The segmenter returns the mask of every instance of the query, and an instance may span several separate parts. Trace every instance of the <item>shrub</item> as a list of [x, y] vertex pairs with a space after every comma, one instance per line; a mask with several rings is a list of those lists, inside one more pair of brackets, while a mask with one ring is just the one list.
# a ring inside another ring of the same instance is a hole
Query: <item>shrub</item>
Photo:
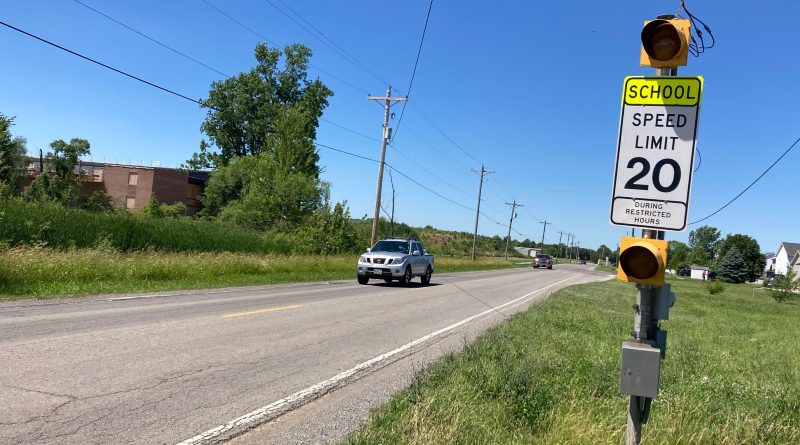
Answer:
[[720, 294], [724, 291], [725, 287], [721, 282], [717, 281], [709, 281], [706, 286], [708, 291], [710, 295], [715, 295]]
[[781, 303], [787, 301], [800, 287], [800, 283], [797, 279], [797, 275], [793, 268], [789, 267], [786, 274], [776, 276], [770, 289], [770, 295], [776, 302]]

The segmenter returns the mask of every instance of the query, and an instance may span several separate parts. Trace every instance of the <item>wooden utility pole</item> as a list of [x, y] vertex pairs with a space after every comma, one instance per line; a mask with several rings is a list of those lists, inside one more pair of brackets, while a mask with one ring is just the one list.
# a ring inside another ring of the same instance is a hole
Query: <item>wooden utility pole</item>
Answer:
[[385, 161], [386, 147], [391, 135], [391, 129], [389, 126], [390, 108], [393, 103], [404, 102], [409, 99], [401, 97], [391, 97], [391, 86], [389, 86], [385, 97], [367, 96], [368, 100], [384, 101], [385, 107], [381, 151], [376, 191], [376, 199], [371, 236], [371, 246], [373, 246], [377, 241], [381, 199], [382, 183]]
[[482, 164], [480, 171], [472, 169], [473, 172], [479, 172], [480, 174], [479, 190], [477, 203], [476, 218], [474, 228], [473, 242], [472, 251], [472, 260], [475, 261], [476, 259], [476, 251], [477, 235], [480, 212], [481, 198], [482, 190], [482, 186], [485, 174], [494, 173], [494, 171], [486, 170]]
[[548, 223], [545, 219], [545, 221], [539, 223], [542, 224], [543, 224], [543, 231], [541, 243], [541, 247], [543, 252], [544, 252], [544, 245], [545, 233], [547, 225], [552, 225], [552, 223]]
[[506, 202], [505, 204], [512, 207], [508, 230], [507, 240], [505, 252], [505, 259], [508, 260], [508, 252], [510, 241], [510, 236], [513, 220], [515, 217], [515, 211], [516, 207], [520, 207], [524, 206], [515, 202], [515, 200], [511, 203]]

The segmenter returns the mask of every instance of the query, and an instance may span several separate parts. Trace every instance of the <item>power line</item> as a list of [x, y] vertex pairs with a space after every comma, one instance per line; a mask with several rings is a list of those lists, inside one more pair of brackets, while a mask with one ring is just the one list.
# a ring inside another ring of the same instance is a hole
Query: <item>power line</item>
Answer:
[[194, 99], [172, 90], [153, 83], [131, 74], [98, 61], [82, 54], [59, 45], [43, 38], [35, 35], [13, 26], [4, 22], [0, 21], [0, 24], [35, 39], [88, 61], [143, 83], [168, 93], [192, 102], [202, 106], [207, 107], [201, 100]]
[[751, 183], [744, 189], [732, 199], [724, 205], [712, 213], [705, 217], [695, 221], [688, 224], [693, 225], [701, 222], [710, 218], [718, 213], [735, 201], [754, 185], [764, 176], [796, 146], [800, 142], [800, 138], [797, 138], [791, 146], [786, 150], [763, 172]]
[[474, 196], [467, 192], [460, 189], [454, 185], [438, 176], [419, 163], [415, 161], [412, 157], [407, 155], [392, 145], [396, 153], [402, 156], [433, 178], [438, 180], [443, 183], [447, 185], [454, 190], [469, 197], [473, 197]]
[[276, 5], [271, 0], [263, 0], [276, 10], [288, 18], [297, 25], [343, 58], [368, 74], [384, 85], [388, 85], [391, 83], [383, 79], [368, 67], [326, 36], [307, 20], [283, 1], [280, 2], [283, 5], [322, 36], [333, 44], [335, 47], [330, 44], [318, 36]]
[[231, 77], [230, 76], [221, 71], [174, 48], [128, 25], [82, 2], [78, 0], [72, 0], [76, 3], [113, 22], [147, 39], [157, 44], [182, 57], [219, 74], [227, 78]]
[[[277, 48], [279, 45], [257, 31], [241, 22], [229, 14], [214, 5], [207, 0], [202, 0], [205, 4], [239, 26], [267, 42]], [[360, 87], [353, 84], [332, 74], [319, 66], [309, 62], [309, 66], [313, 67], [331, 78], [360, 92], [369, 94], [369, 92]]]
[[427, 146], [442, 156], [455, 163], [457, 163], [464, 167], [468, 169], [472, 167], [471, 166], [450, 156], [443, 151], [438, 148], [425, 139], [418, 133], [413, 130], [407, 125], [406, 127], [407, 131], [418, 138], [422, 142]]
[[427, 121], [429, 125], [430, 125], [446, 138], [448, 141], [465, 154], [476, 162], [480, 164], [482, 162], [476, 158], [457, 143], [448, 135], [440, 128], [416, 105], [412, 101], [411, 105], [414, 110]]
[[338, 124], [327, 119], [321, 117], [319, 120], [344, 130], [362, 137], [376, 142], [381, 142], [381, 140], [377, 138], [364, 134], [352, 129], [346, 127], [340, 124]]
[[[453, 204], [468, 210], [475, 210], [471, 208], [439, 193], [427, 186], [414, 179], [388, 163], [385, 163], [386, 167], [402, 176], [415, 184], [441, 198]], [[351, 156], [377, 163], [380, 162], [379, 160], [360, 155], [323, 144], [315, 143], [315, 145], [334, 151]]]
[[[137, 34], [169, 50], [178, 55], [199, 65], [217, 73], [226, 78], [231, 78], [231, 76], [212, 67], [204, 62], [194, 58], [156, 39], [96, 9], [79, 0], [72, 0], [76, 3]], [[320, 118], [320, 120], [344, 130], [374, 141], [379, 141], [378, 139], [364, 134], [328, 120], [324, 118]], [[222, 11], [210, 4], [208, 5], [217, 10], [221, 13], [227, 15]], [[255, 33], [256, 31], [246, 28]], [[230, 19], [235, 21], [233, 18], [228, 16]], [[246, 26], [237, 21], [242, 26]], [[274, 42], [270, 42], [275, 46]], [[261, 36], [266, 40], [266, 37]]]
[[[406, 97], [410, 96], [418, 65], [424, 41], [429, 21], [432, 8], [433, 0], [430, 0], [425, 22], [414, 66], [412, 73], [411, 79], [406, 93]], [[396, 135], [400, 128], [403, 118], [407, 102], [402, 105], [403, 106], [400, 117], [396, 126], [394, 134], [392, 138], [393, 141]]]

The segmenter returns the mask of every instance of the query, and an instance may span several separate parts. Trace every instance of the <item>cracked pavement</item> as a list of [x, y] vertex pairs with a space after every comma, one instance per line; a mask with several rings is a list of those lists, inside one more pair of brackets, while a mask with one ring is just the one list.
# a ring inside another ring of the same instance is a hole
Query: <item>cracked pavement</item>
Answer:
[[[526, 269], [434, 275], [434, 285], [422, 288], [417, 281], [410, 288], [383, 284], [360, 286], [353, 281], [213, 290], [127, 298], [97, 297], [43, 302], [33, 301], [0, 303], [0, 444], [174, 444], [331, 377], [358, 364], [456, 322], [563, 279], [575, 277], [559, 287], [604, 278], [582, 266], [564, 266], [548, 271]], [[425, 363], [457, 347], [466, 335], [446, 335], [398, 360], [283, 416], [233, 440], [237, 443], [326, 443], [343, 437], [367, 418], [369, 407], [382, 402], [408, 380], [413, 363]], [[503, 318], [497, 314], [467, 325], [470, 339]], [[229, 318], [223, 315], [290, 306], [301, 307]]]

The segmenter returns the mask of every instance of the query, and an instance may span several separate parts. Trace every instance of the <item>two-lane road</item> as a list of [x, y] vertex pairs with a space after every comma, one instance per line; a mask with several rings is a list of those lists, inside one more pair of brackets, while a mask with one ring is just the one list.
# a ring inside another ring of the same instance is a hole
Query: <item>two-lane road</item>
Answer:
[[[91, 298], [67, 301], [8, 303], [0, 304], [0, 443], [63, 444], [176, 444], [223, 440], [284, 413], [295, 411], [235, 439], [241, 443], [317, 443], [340, 438], [362, 421], [369, 407], [403, 386], [408, 373], [399, 364], [426, 363], [504, 318], [561, 287], [605, 278], [583, 266], [558, 265], [554, 270], [527, 269], [434, 275], [433, 285], [424, 288], [416, 281], [410, 288], [380, 284], [360, 286], [353, 281], [191, 292], [170, 295]], [[320, 414], [335, 412], [337, 417]]]

